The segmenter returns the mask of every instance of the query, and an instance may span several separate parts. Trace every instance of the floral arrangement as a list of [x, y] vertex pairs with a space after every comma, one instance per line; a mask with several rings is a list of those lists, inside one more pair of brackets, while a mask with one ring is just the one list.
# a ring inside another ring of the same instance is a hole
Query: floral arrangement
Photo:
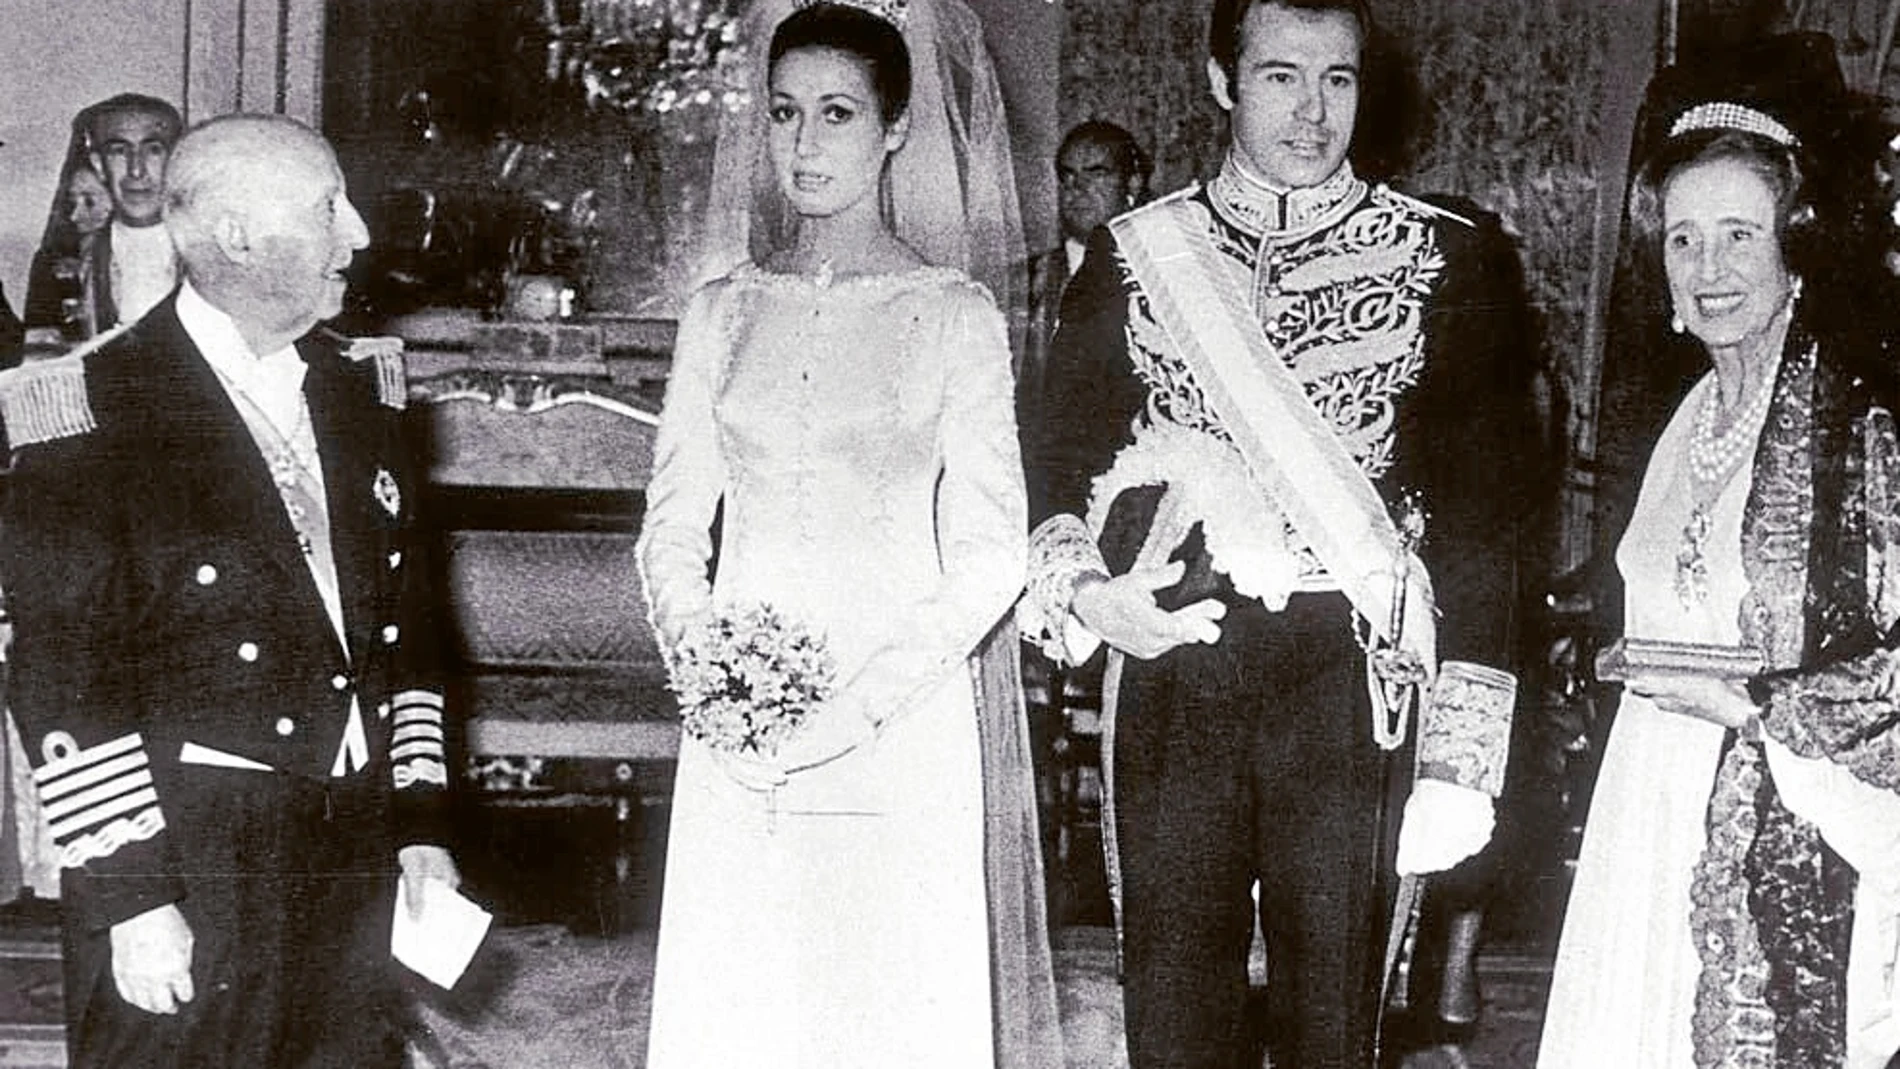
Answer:
[[679, 700], [684, 731], [713, 748], [730, 753], [769, 757], [802, 725], [806, 717], [833, 696], [836, 667], [822, 640], [765, 604], [723, 611], [687, 633], [668, 655], [669, 687]]

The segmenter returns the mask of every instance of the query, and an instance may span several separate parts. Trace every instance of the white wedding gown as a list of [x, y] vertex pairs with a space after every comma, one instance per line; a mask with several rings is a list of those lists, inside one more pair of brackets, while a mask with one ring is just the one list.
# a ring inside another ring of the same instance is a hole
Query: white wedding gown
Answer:
[[[639, 552], [655, 622], [662, 635], [718, 606], [766, 602], [823, 635], [839, 666], [840, 687], [869, 697], [892, 717], [869, 746], [794, 779], [770, 797], [735, 784], [696, 739], [682, 741], [669, 838], [648, 1057], [652, 1069], [771, 1067], [985, 1067], [993, 1064], [983, 851], [982, 780], [968, 655], [1022, 588], [1026, 521], [1004, 321], [986, 294], [959, 271], [932, 268], [823, 283], [746, 266], [697, 293], [681, 323]], [[716, 582], [708, 585], [709, 527], [723, 502]]]
[[[1693, 1069], [1692, 1023], [1701, 964], [1690, 922], [1692, 876], [1707, 839], [1706, 816], [1726, 730], [1698, 717], [1670, 714], [1626, 690], [1618, 708], [1594, 791], [1555, 965], [1537, 1064], [1539, 1069]], [[1626, 635], [1723, 645], [1740, 643], [1739, 610], [1748, 588], [1741, 556], [1742, 519], [1750, 484], [1746, 469], [1726, 486], [1712, 509], [1707, 545], [1708, 597], [1686, 607], [1675, 593], [1676, 558], [1694, 502], [1687, 457], [1695, 414], [1715, 381], [1710, 374], [1690, 391], [1656, 445], [1616, 560], [1625, 582]], [[1895, 883], [1900, 876], [1900, 797], [1865, 785], [1837, 764], [1801, 758], [1772, 741], [1766, 748], [1770, 768], [1790, 809], [1820, 825], [1825, 838], [1861, 871], [1855, 953], [1863, 970], [1893, 959]], [[1850, 983], [1850, 1069], [1882, 1069], [1894, 1042], [1893, 991], [1857, 1000]]]

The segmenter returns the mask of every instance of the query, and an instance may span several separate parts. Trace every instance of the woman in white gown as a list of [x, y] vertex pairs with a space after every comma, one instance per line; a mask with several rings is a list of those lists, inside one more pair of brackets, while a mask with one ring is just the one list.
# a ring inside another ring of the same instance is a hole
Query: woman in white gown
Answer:
[[[1006, 677], [972, 670], [985, 639], [1010, 610], [1024, 580], [1026, 523], [1006, 323], [987, 291], [961, 269], [928, 264], [898, 236], [881, 205], [888, 163], [911, 137], [909, 49], [893, 22], [852, 6], [819, 3], [788, 16], [772, 34], [764, 109], [773, 183], [792, 213], [789, 242], [698, 290], [680, 323], [639, 554], [657, 633], [671, 643], [719, 609], [764, 603], [822, 637], [838, 668], [838, 692], [772, 756], [740, 758], [690, 737], [682, 741], [670, 832], [647, 1065], [660, 1069], [696, 1066], [929, 1067], [1052, 1065], [1047, 1029], [1054, 1021], [1045, 948], [1036, 1008], [993, 1002], [989, 884], [986, 880], [986, 747], [1020, 745], [1021, 703]], [[1018, 894], [1041, 883], [1033, 861], [1010, 875]], [[1044, 1027], [1034, 1055], [1003, 1043]], [[1028, 798], [1017, 780], [989, 792]], [[711, 526], [721, 513], [715, 579]], [[1020, 827], [1033, 845], [1033, 814]]]
[[1828, 209], [1803, 181], [1804, 145], [1772, 102], [1727, 98], [1679, 108], [1657, 155], [1637, 179], [1636, 230], [1660, 252], [1676, 323], [1706, 348], [1715, 369], [1691, 390], [1657, 444], [1617, 560], [1625, 582], [1627, 636], [1757, 651], [1767, 669], [1744, 682], [1722, 675], [1630, 674], [1598, 779], [1554, 973], [1539, 1062], [1541, 1069], [1682, 1069], [1715, 1066], [1884, 1068], [1900, 1044], [1893, 975], [1900, 893], [1900, 712], [1888, 681], [1896, 663], [1890, 636], [1900, 608], [1900, 451], [1895, 449], [1890, 357], [1845, 329], [1824, 257], [1839, 257], [1846, 246], [1821, 242]]

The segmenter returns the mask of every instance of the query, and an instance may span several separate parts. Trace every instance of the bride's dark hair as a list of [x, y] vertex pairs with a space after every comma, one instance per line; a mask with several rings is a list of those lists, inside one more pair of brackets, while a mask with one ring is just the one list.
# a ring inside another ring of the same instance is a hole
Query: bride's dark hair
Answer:
[[855, 57], [865, 65], [879, 100], [881, 118], [886, 125], [896, 121], [909, 108], [911, 92], [911, 55], [900, 30], [888, 20], [863, 9], [843, 3], [823, 2], [804, 7], [784, 19], [774, 32], [769, 51], [769, 67], [772, 72], [786, 53], [807, 48], [828, 48]]

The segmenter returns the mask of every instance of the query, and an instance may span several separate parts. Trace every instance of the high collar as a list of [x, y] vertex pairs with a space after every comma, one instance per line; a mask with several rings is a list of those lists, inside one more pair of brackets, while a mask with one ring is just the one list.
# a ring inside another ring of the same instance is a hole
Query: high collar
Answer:
[[263, 356], [254, 353], [229, 315], [206, 300], [188, 280], [179, 287], [176, 308], [179, 321], [207, 363], [234, 394], [233, 403], [245, 398], [280, 429], [297, 425], [304, 401], [302, 390], [307, 366], [293, 344]]
[[1328, 222], [1357, 202], [1367, 185], [1357, 178], [1349, 161], [1343, 163], [1331, 176], [1316, 185], [1280, 190], [1247, 171], [1231, 151], [1208, 188], [1211, 202], [1223, 218], [1246, 233], [1259, 236], [1303, 230]]

